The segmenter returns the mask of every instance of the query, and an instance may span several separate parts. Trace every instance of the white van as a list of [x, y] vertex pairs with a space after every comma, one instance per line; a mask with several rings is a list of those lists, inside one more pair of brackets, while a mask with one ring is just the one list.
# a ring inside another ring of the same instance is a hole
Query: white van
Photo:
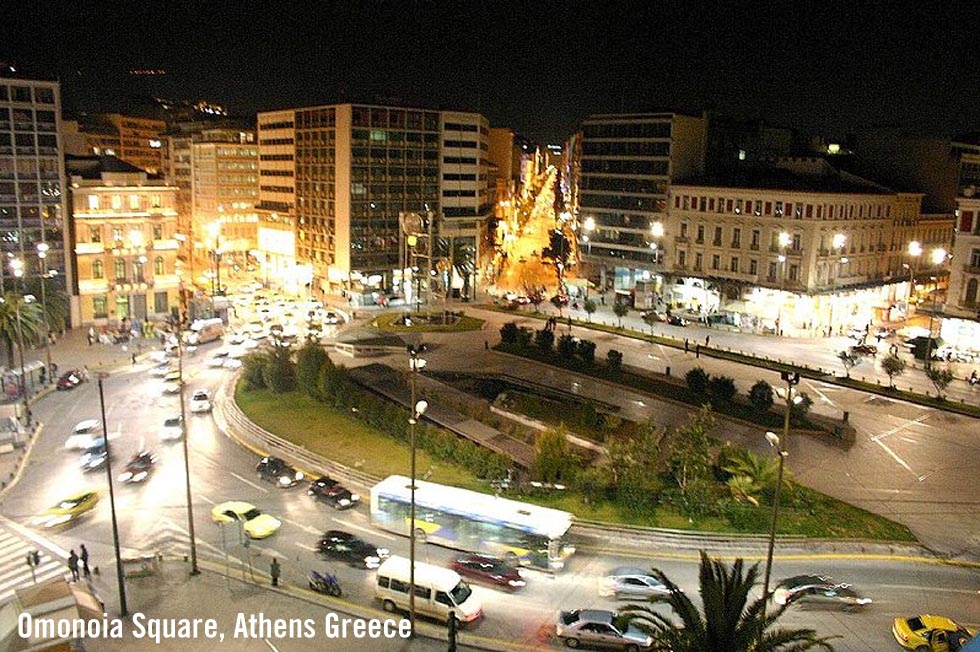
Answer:
[[[482, 616], [482, 605], [471, 589], [455, 571], [416, 561], [415, 566], [415, 613], [436, 618], [442, 621], [448, 621], [450, 612], [454, 611], [459, 622], [470, 622]], [[385, 560], [378, 569], [375, 593], [376, 598], [381, 600], [385, 611], [409, 610], [409, 558], [393, 556]]]

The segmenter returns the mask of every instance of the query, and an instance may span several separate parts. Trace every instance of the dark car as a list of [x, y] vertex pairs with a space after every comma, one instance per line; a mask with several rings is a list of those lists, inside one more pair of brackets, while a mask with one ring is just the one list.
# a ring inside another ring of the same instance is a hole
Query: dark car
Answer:
[[869, 355], [873, 356], [877, 354], [877, 347], [873, 345], [869, 344], [858, 344], [850, 347], [851, 354], [864, 355]]
[[846, 611], [856, 610], [871, 604], [872, 600], [860, 594], [849, 584], [836, 582], [830, 576], [808, 575], [800, 575], [785, 579], [778, 583], [773, 595], [773, 600], [780, 605], [793, 604], [838, 607]]
[[304, 478], [303, 473], [296, 470], [282, 459], [275, 457], [265, 457], [256, 465], [256, 470], [260, 478], [276, 484], [282, 488], [286, 488], [294, 486]]
[[378, 547], [366, 542], [347, 532], [335, 530], [329, 530], [322, 535], [317, 544], [317, 550], [323, 556], [345, 562], [351, 565], [368, 569], [377, 569], [382, 561], [388, 557], [390, 553], [388, 549]]
[[56, 384], [56, 390], [70, 390], [75, 388], [87, 379], [87, 373], [81, 369], [73, 369], [66, 372], [60, 376]]
[[122, 483], [142, 483], [148, 479], [155, 467], [156, 457], [149, 451], [144, 450], [136, 453], [130, 460], [118, 479]]
[[522, 577], [518, 570], [506, 564], [503, 560], [491, 556], [472, 554], [455, 559], [451, 565], [452, 569], [462, 576], [478, 581], [503, 587], [510, 590], [518, 589], [525, 586], [526, 582]]
[[99, 470], [105, 466], [108, 459], [108, 448], [105, 438], [99, 438], [81, 454], [80, 465], [84, 472]]
[[312, 482], [308, 490], [307, 494], [315, 499], [328, 503], [338, 510], [348, 509], [356, 506], [360, 500], [360, 496], [343, 487], [340, 483], [327, 476], [321, 476]]

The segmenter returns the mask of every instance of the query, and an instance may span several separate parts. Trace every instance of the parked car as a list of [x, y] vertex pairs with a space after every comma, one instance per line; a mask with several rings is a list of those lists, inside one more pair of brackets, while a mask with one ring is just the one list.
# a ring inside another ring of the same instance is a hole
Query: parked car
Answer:
[[557, 618], [556, 635], [569, 647], [576, 648], [582, 645], [599, 648], [625, 650], [629, 652], [637, 652], [642, 649], [650, 649], [653, 643], [652, 637], [631, 625], [621, 628], [615, 624], [615, 613], [610, 610], [583, 610], [561, 611]]
[[799, 575], [782, 580], [777, 585], [773, 593], [773, 601], [780, 605], [797, 604], [805, 605], [810, 604], [821, 606], [839, 607], [846, 611], [850, 611], [865, 607], [872, 603], [871, 599], [862, 595], [849, 584], [835, 582], [830, 576], [808, 575]]
[[218, 368], [222, 367], [228, 358], [229, 354], [229, 350], [220, 350], [211, 354], [206, 362], [207, 367]]
[[102, 437], [101, 428], [101, 424], [98, 420], [92, 419], [82, 421], [75, 425], [70, 436], [67, 438], [64, 446], [66, 450], [84, 450], [88, 448], [98, 439]]
[[501, 559], [490, 556], [478, 554], [471, 554], [455, 559], [451, 565], [452, 569], [462, 576], [474, 580], [513, 590], [526, 586], [526, 582], [518, 570], [507, 564]]
[[313, 498], [327, 503], [339, 510], [349, 509], [356, 506], [360, 500], [359, 495], [353, 493], [338, 482], [327, 476], [322, 476], [313, 480], [307, 492]]
[[326, 324], [335, 325], [340, 323], [340, 318], [334, 311], [330, 311], [325, 312], [321, 321]]
[[847, 337], [860, 341], [863, 341], [868, 335], [868, 329], [864, 328], [860, 328], [852, 327], [847, 331]]
[[676, 315], [671, 314], [666, 316], [666, 322], [670, 325], [682, 327], [687, 325], [689, 323], [682, 318]]
[[193, 392], [190, 402], [190, 409], [192, 413], [202, 413], [211, 411], [212, 405], [209, 391], [205, 389], [198, 389]]
[[156, 456], [149, 451], [142, 450], [133, 455], [127, 464], [124, 470], [118, 477], [119, 482], [124, 483], [141, 483], [147, 480], [155, 468]]
[[894, 618], [892, 632], [897, 642], [905, 649], [929, 652], [959, 649], [950, 645], [951, 641], [956, 640], [961, 643], [970, 639], [976, 632], [960, 625], [951, 619], [940, 616], [925, 614], [906, 618]]
[[877, 347], [873, 345], [869, 344], [858, 344], [850, 347], [850, 353], [857, 355], [869, 355], [873, 356], [877, 354]]
[[599, 579], [599, 595], [605, 597], [612, 597], [616, 599], [644, 599], [652, 596], [665, 595], [670, 592], [665, 585], [648, 571], [632, 567], [618, 567], [613, 569], [605, 576]]
[[302, 481], [304, 477], [303, 473], [295, 469], [280, 458], [268, 456], [261, 459], [256, 466], [256, 471], [261, 479], [274, 483], [283, 488], [295, 486], [298, 482]]
[[346, 562], [351, 565], [369, 569], [377, 569], [381, 562], [391, 554], [388, 549], [375, 546], [347, 532], [336, 530], [331, 530], [324, 533], [318, 541], [317, 549], [320, 554], [326, 557]]
[[171, 361], [164, 361], [153, 366], [149, 371], [150, 376], [163, 378], [174, 370]]
[[60, 376], [56, 384], [56, 390], [70, 390], [75, 388], [87, 379], [87, 372], [83, 369], [73, 369], [66, 372]]
[[159, 437], [161, 441], [176, 441], [181, 439], [183, 433], [182, 422], [182, 418], [179, 416], [167, 418], [161, 428]]

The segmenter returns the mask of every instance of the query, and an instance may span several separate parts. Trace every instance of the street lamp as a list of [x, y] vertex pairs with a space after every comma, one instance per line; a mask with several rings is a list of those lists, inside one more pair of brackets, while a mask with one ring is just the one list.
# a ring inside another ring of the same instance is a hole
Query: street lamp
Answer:
[[779, 251], [778, 260], [781, 266], [780, 283], [780, 294], [778, 308], [776, 334], [781, 336], [783, 331], [782, 324], [782, 309], [785, 298], [785, 282], [787, 261], [787, 257], [785, 251], [791, 242], [791, 237], [787, 232], [783, 231], [778, 234], [778, 241]]
[[909, 263], [905, 264], [903, 262], [903, 267], [908, 269], [909, 273], [909, 282], [908, 295], [906, 303], [906, 320], [909, 316], [911, 311], [911, 302], [915, 280], [914, 260], [922, 254], [923, 250], [920, 241], [911, 241], [907, 247], [907, 253], [909, 257]]
[[[44, 336], [46, 359], [46, 374], [50, 379], [52, 366], [50, 347], [50, 335], [51, 331], [46, 306], [46, 291], [45, 282], [48, 275], [46, 264], [46, 258], [49, 247], [47, 243], [37, 243], [36, 247], [41, 266], [41, 275], [40, 282], [42, 313], [45, 330]], [[55, 379], [51, 378], [52, 382]]]
[[763, 592], [764, 601], [762, 608], [764, 614], [769, 594], [769, 587], [776, 530], [778, 517], [783, 476], [784, 461], [788, 454], [785, 448], [789, 435], [790, 417], [793, 405], [798, 403], [803, 399], [795, 392], [794, 387], [799, 384], [800, 378], [799, 373], [782, 372], [781, 377], [787, 384], [785, 392], [786, 407], [784, 417], [782, 439], [772, 431], [766, 432], [766, 439], [772, 447], [776, 449], [779, 459], [777, 483], [775, 490], [764, 577]]
[[181, 315], [177, 330], [178, 370], [181, 431], [181, 435], [184, 460], [185, 479], [188, 519], [188, 526], [191, 548], [191, 576], [200, 574], [197, 561], [196, 542], [193, 514], [192, 496], [189, 463], [188, 441], [185, 414], [185, 385], [183, 377], [183, 343], [180, 334], [183, 330], [183, 315]]
[[212, 312], [216, 315], [215, 302], [216, 294], [220, 293], [221, 289], [220, 278], [220, 263], [222, 256], [222, 252], [220, 248], [220, 239], [221, 223], [217, 221], [208, 224], [208, 229], [209, 233], [212, 237], [214, 244], [211, 254], [214, 265], [214, 274], [211, 280]]
[[21, 280], [21, 291], [24, 292], [23, 278], [24, 274], [24, 261], [19, 258], [12, 258], [9, 264], [14, 277]]
[[651, 223], [650, 230], [651, 235], [654, 241], [650, 243], [650, 247], [655, 253], [655, 257], [654, 262], [658, 264], [662, 261], [662, 251], [660, 246], [660, 242], [665, 233], [663, 222], [656, 221]]
[[410, 561], [409, 584], [410, 628], [414, 638], [416, 613], [415, 606], [415, 598], [416, 516], [416, 424], [428, 406], [426, 400], [416, 400], [416, 374], [425, 367], [426, 361], [418, 356], [427, 349], [423, 343], [408, 345], [407, 350], [409, 355], [410, 371], [410, 387], [412, 414], [409, 420], [411, 453], [410, 460], [410, 548], [409, 555]]
[[582, 237], [583, 242], [587, 243], [587, 255], [591, 256], [591, 241], [596, 228], [596, 222], [593, 216], [587, 216], [583, 223], [582, 227], [585, 233]]
[[111, 454], [109, 432], [107, 424], [104, 395], [103, 380], [109, 375], [101, 371], [98, 375], [98, 386], [99, 392], [103, 435], [106, 449], [106, 469], [110, 500], [111, 521], [116, 565], [121, 614], [124, 617], [128, 615], [124, 578], [121, 556], [118, 527], [116, 514], [111, 466]]

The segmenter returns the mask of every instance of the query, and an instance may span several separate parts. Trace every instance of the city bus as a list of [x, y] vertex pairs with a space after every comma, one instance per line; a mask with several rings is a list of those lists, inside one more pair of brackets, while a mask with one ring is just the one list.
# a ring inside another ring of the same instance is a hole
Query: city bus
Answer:
[[224, 321], [218, 317], [211, 319], [196, 319], [189, 327], [190, 332], [186, 339], [187, 343], [194, 345], [202, 344], [217, 340], [223, 337], [225, 330]]
[[573, 520], [573, 515], [566, 512], [472, 491], [423, 481], [416, 481], [416, 521], [410, 528], [410, 478], [396, 475], [386, 478], [371, 489], [370, 508], [372, 523], [380, 528], [406, 536], [413, 532], [417, 540], [466, 551], [496, 555], [511, 564], [551, 571], [563, 570], [567, 558], [576, 550], [564, 540]]

